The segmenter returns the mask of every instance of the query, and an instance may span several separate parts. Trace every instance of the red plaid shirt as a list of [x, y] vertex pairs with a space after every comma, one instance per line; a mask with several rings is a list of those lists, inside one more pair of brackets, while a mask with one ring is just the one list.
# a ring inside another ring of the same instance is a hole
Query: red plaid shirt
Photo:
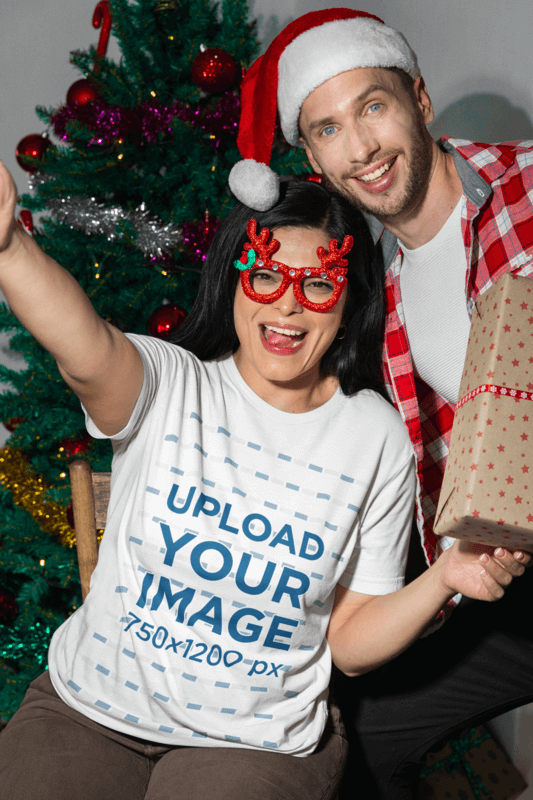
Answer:
[[[524, 276], [533, 276], [533, 141], [490, 145], [444, 137], [440, 144], [446, 151], [452, 152], [467, 200], [462, 219], [462, 229], [468, 266], [465, 284], [467, 307], [470, 312], [477, 297], [489, 288], [507, 271]], [[449, 447], [449, 443], [455, 408], [414, 375], [401, 300], [400, 277], [402, 255], [395, 237], [386, 230], [381, 239], [387, 269], [385, 285], [386, 293], [386, 322], [384, 348], [385, 378], [392, 398], [406, 424], [417, 457], [419, 494], [418, 499], [418, 522], [427, 563], [433, 563], [447, 543], [433, 534], [433, 523]]]

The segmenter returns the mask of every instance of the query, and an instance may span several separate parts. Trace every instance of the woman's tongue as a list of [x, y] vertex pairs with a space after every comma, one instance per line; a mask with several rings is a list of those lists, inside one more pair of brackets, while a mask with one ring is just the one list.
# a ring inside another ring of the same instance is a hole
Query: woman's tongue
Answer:
[[264, 334], [268, 342], [272, 346], [282, 348], [290, 348], [301, 342], [303, 337], [305, 334], [303, 333], [297, 336], [284, 334], [271, 330], [265, 327], [264, 330]]

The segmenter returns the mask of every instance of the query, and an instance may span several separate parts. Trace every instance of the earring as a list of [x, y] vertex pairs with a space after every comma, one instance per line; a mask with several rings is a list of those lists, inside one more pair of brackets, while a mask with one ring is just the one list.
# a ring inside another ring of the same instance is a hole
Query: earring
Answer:
[[[341, 340], [345, 338], [347, 327], [344, 323], [339, 328], [337, 333], [336, 340]], [[342, 335], [339, 335], [339, 333], [343, 328]]]

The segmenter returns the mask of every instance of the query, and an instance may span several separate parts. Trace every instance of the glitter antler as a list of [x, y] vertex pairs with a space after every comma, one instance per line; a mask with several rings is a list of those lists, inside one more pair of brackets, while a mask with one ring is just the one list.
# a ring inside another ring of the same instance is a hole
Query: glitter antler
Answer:
[[247, 233], [251, 243], [245, 243], [244, 247], [245, 251], [253, 249], [257, 254], [259, 259], [263, 264], [257, 262], [259, 266], [268, 265], [271, 260], [270, 256], [279, 249], [279, 243], [275, 238], [267, 245], [267, 241], [271, 234], [269, 228], [263, 228], [260, 235], [257, 237], [257, 223], [255, 219], [250, 219], [247, 225]]
[[335, 266], [342, 267], [348, 267], [348, 261], [342, 257], [351, 251], [353, 244], [353, 237], [350, 235], [345, 236], [341, 249], [337, 249], [337, 240], [333, 239], [330, 240], [327, 255], [323, 246], [319, 246], [317, 249], [317, 254], [321, 262], [322, 268], [329, 269]]

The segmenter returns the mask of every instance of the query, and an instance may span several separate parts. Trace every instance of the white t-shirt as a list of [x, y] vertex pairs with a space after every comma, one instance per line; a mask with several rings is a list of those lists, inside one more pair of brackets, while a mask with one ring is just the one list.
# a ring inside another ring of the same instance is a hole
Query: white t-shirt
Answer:
[[468, 313], [465, 289], [467, 262], [461, 227], [462, 210], [467, 199], [463, 196], [446, 222], [433, 239], [416, 249], [410, 249], [401, 244], [403, 255], [400, 277], [401, 298], [413, 364], [420, 377], [449, 403], [457, 403], [470, 329], [470, 318]]
[[[368, 389], [346, 398], [339, 389], [328, 402], [302, 415], [283, 412], [261, 400], [241, 378], [232, 356], [206, 363], [177, 347], [153, 338], [129, 335], [143, 358], [145, 377], [141, 393], [126, 429], [112, 437], [114, 453], [108, 521], [87, 601], [54, 633], [48, 661], [54, 688], [68, 705], [103, 725], [154, 742], [174, 745], [261, 748], [302, 756], [314, 752], [326, 720], [331, 657], [325, 635], [337, 584], [372, 596], [401, 589], [413, 506], [415, 457], [399, 414], [384, 400]], [[88, 430], [94, 437], [105, 438], [89, 419]]]

